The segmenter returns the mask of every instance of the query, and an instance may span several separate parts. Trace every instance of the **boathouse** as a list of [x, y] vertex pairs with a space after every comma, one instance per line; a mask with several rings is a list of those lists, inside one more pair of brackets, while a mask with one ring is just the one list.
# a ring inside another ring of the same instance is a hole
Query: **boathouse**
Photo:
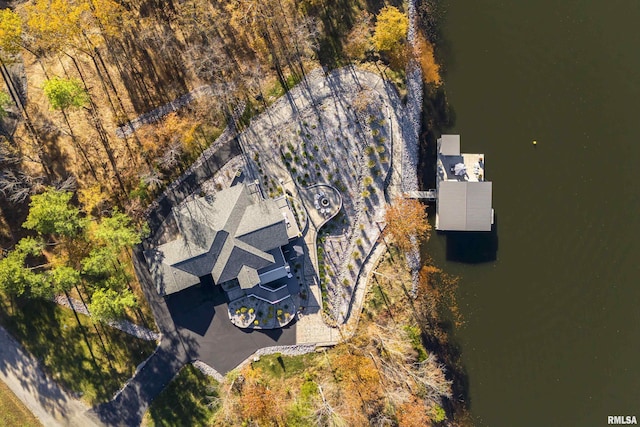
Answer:
[[446, 231], [491, 231], [494, 217], [492, 205], [492, 182], [484, 180], [485, 172], [485, 160], [483, 154], [469, 154], [460, 152], [460, 135], [443, 135], [438, 140], [437, 175], [436, 179], [437, 191], [437, 200], [435, 226], [437, 230]]

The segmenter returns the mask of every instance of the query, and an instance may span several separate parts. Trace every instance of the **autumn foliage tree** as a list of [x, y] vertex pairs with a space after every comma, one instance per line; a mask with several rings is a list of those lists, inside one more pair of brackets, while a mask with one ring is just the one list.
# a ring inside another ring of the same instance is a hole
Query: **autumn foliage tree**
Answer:
[[377, 16], [373, 38], [373, 42], [376, 49], [388, 57], [392, 65], [396, 67], [402, 67], [406, 59], [407, 41], [407, 34], [409, 22], [407, 15], [403, 13], [394, 6], [385, 6]]
[[392, 236], [395, 244], [403, 251], [409, 251], [414, 247], [414, 243], [413, 239], [418, 239], [418, 243], [422, 240], [426, 240], [430, 237], [431, 226], [428, 221], [425, 207], [417, 200], [397, 197], [387, 209], [385, 215], [385, 219], [387, 223], [384, 234]]
[[5, 61], [7, 55], [14, 55], [20, 51], [22, 32], [22, 20], [18, 14], [9, 9], [2, 9], [0, 12], [0, 52], [3, 54], [1, 58]]
[[422, 70], [423, 80], [428, 84], [432, 84], [438, 87], [442, 82], [440, 74], [440, 68], [435, 59], [434, 47], [426, 38], [420, 30], [416, 34], [416, 39], [414, 49], [415, 56]]

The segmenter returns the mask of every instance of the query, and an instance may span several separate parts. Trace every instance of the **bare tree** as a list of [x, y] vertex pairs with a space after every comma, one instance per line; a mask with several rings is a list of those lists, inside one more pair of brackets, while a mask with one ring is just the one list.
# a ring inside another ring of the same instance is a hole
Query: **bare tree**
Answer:
[[163, 169], [168, 171], [178, 166], [180, 158], [183, 153], [183, 150], [181, 142], [175, 139], [165, 150], [164, 154], [159, 158], [157, 160], [158, 166]]
[[159, 188], [163, 184], [163, 180], [155, 169], [151, 171], [140, 176], [141, 181], [148, 186], [153, 190]]

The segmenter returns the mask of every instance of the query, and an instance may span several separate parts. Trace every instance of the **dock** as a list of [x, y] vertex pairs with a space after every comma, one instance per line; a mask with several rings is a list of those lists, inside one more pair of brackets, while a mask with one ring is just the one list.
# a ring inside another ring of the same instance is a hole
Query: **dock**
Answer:
[[437, 190], [435, 189], [428, 189], [430, 190], [422, 191], [412, 191], [405, 193], [405, 197], [407, 198], [416, 199], [425, 199], [428, 201], [436, 201], [437, 199]]

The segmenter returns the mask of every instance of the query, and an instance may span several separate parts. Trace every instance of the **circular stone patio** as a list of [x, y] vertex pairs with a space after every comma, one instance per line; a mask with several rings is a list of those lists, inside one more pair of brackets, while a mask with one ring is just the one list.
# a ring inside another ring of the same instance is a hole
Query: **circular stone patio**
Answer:
[[332, 186], [324, 184], [317, 184], [312, 186], [300, 189], [299, 190], [300, 197], [306, 208], [309, 218], [318, 229], [337, 214], [341, 210], [342, 204], [342, 197], [339, 191]]

